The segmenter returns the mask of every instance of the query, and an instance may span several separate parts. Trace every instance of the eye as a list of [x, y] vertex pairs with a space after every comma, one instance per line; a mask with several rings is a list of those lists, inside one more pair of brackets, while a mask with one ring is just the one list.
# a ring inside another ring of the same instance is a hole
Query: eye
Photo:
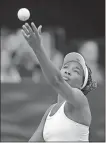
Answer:
[[64, 68], [68, 68], [67, 64], [65, 67], [64, 65]]
[[80, 72], [77, 70], [75, 70], [73, 71], [80, 75]]

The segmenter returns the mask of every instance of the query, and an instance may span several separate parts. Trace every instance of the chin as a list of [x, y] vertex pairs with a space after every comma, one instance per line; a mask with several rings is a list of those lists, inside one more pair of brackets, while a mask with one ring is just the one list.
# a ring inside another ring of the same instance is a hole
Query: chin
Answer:
[[68, 83], [72, 88], [76, 88], [80, 89], [80, 87], [79, 86]]

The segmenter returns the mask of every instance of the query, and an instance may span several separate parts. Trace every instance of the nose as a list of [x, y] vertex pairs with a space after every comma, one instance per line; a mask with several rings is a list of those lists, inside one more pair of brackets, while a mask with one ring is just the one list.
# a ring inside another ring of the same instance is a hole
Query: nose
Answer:
[[71, 75], [70, 72], [66, 71], [65, 70], [65, 74]]

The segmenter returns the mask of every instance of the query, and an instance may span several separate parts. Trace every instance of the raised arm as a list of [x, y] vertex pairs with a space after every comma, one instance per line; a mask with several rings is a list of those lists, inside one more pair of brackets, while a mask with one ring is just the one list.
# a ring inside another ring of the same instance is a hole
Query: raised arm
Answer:
[[41, 67], [44, 74], [44, 75], [49, 83], [53, 86], [56, 92], [62, 95], [64, 99], [75, 106], [82, 106], [86, 104], [87, 104], [87, 100], [85, 96], [83, 94], [79, 89], [73, 88], [69, 85], [68, 84], [62, 77], [60, 72], [59, 69], [56, 68], [51, 61], [47, 56], [44, 50], [42, 43], [40, 33], [41, 35], [41, 26], [37, 29], [33, 22], [32, 24], [31, 22], [32, 29], [27, 22], [23, 27], [23, 31], [22, 31], [25, 38], [29, 44], [32, 48], [36, 55], [39, 61]]
[[[33, 32], [30, 26], [28, 26], [30, 25], [26, 23], [23, 27], [23, 34], [28, 43], [31, 47], [36, 55], [38, 59], [44, 75], [45, 76], [47, 81], [51, 84], [54, 80], [54, 77], [58, 74], [60, 74], [59, 70], [55, 68], [53, 64], [49, 58], [47, 57], [46, 53], [42, 44], [40, 33], [39, 31], [41, 30], [41, 26], [38, 30], [35, 26], [34, 23], [31, 23], [33, 30]], [[30, 37], [29, 35], [30, 33]]]

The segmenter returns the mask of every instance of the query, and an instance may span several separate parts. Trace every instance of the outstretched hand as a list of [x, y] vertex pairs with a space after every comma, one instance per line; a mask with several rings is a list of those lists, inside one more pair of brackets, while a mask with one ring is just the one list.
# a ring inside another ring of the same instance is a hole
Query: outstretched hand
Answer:
[[24, 23], [26, 24], [22, 26], [22, 33], [25, 38], [30, 46], [34, 49], [35, 48], [39, 48], [40, 45], [41, 47], [41, 30], [42, 26], [40, 25], [38, 28], [37, 30], [37, 28], [33, 22], [32, 21], [31, 26], [27, 23]]

